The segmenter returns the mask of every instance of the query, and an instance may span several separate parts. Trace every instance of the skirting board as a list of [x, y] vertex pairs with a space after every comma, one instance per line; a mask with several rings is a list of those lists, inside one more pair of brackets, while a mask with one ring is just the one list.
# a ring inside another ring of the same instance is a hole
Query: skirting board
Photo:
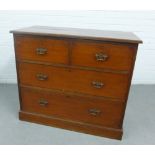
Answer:
[[103, 127], [95, 125], [96, 126], [85, 123], [78, 122], [66, 120], [54, 117], [49, 117], [42, 115], [36, 114], [20, 111], [19, 114], [19, 119], [23, 121], [26, 121], [36, 123], [42, 124], [46, 125], [60, 128], [65, 129], [71, 130], [72, 131], [76, 131], [88, 134], [92, 134], [98, 136], [108, 137], [109, 138], [121, 140], [122, 139], [123, 131], [122, 129], [118, 129]]

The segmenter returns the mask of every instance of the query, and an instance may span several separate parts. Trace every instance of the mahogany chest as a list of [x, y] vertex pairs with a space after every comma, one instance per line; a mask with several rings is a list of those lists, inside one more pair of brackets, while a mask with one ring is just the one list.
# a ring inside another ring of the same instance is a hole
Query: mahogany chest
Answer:
[[39, 26], [34, 26], [32, 27], [10, 31], [14, 34], [14, 39], [16, 62], [18, 82], [20, 105], [19, 119], [21, 120], [43, 124], [62, 128], [111, 138], [118, 139], [122, 138], [123, 131], [122, 127], [132, 76], [138, 45], [138, 44], [143, 42], [132, 33], [126, 32], [108, 31], [84, 29], [70, 28], [47, 27]]

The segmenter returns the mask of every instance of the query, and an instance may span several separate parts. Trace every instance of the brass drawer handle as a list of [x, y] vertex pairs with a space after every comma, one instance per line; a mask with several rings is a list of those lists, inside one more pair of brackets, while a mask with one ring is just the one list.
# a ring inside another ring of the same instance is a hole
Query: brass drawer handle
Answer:
[[88, 111], [90, 115], [96, 116], [101, 114], [101, 110], [95, 109], [89, 109]]
[[40, 55], [45, 55], [47, 53], [47, 49], [43, 48], [37, 48], [36, 51], [37, 54]]
[[92, 84], [94, 88], [98, 88], [99, 89], [103, 87], [104, 85], [102, 82], [94, 81], [93, 80]]
[[44, 99], [40, 99], [38, 103], [42, 106], [46, 106], [48, 103], [49, 102]]
[[106, 61], [108, 59], [108, 55], [106, 54], [100, 53], [96, 53], [96, 55], [95, 56], [97, 61]]
[[36, 75], [36, 78], [41, 81], [44, 81], [48, 79], [48, 76], [44, 74], [40, 73]]

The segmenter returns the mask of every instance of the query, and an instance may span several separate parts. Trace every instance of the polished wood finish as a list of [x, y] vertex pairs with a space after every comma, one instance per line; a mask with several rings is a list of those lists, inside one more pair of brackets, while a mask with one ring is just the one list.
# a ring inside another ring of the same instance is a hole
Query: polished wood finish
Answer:
[[56, 127], [66, 129], [73, 131], [84, 132], [82, 133], [92, 134], [94, 135], [107, 137], [115, 139], [121, 140], [123, 132], [122, 129], [108, 128], [109, 127], [99, 126], [93, 125], [85, 123], [66, 120], [54, 117], [48, 117], [44, 115], [40, 115], [32, 113], [28, 113], [23, 111], [20, 111], [19, 114], [19, 118], [20, 120], [32, 122], [42, 124]]
[[[27, 36], [17, 36], [15, 39], [16, 47], [17, 59], [20, 60], [25, 60], [42, 61], [53, 63], [68, 64], [68, 41], [59, 39], [53, 39], [37, 37]], [[42, 54], [37, 52], [37, 48], [38, 50], [39, 48], [44, 48], [42, 49], [46, 50], [44, 54], [43, 52]]]
[[38, 26], [31, 26], [33, 27], [24, 28], [16, 30], [12, 30], [11, 33], [17, 34], [32, 35], [46, 36], [55, 37], [79, 39], [84, 39], [97, 40], [114, 42], [129, 43], [142, 43], [142, 39], [141, 41], [136, 35], [131, 32], [115, 31], [109, 31], [90, 29], [71, 28], [60, 27], [56, 27]]
[[[59, 67], [54, 67], [50, 66], [26, 63], [20, 63], [18, 67], [19, 67], [19, 77], [22, 85], [35, 86], [45, 88], [57, 89], [66, 91], [79, 92], [96, 96], [105, 96], [114, 98], [125, 99], [125, 95], [127, 90], [128, 85], [127, 84], [129, 79], [127, 74], [112, 74], [102, 72], [88, 71], [76, 69], [71, 69]], [[104, 85], [100, 88], [96, 88], [93, 84], [93, 82], [100, 82]], [[44, 79], [42, 79], [38, 78], [37, 76], [38, 74], [44, 76], [48, 77]]]
[[121, 120], [123, 107], [123, 103], [119, 101], [114, 101], [97, 98], [89, 97], [73, 95], [70, 95], [62, 93], [51, 92], [47, 91], [42, 91], [37, 89], [27, 88], [23, 88], [23, 86], [21, 90], [22, 98], [22, 111], [40, 114], [48, 116], [52, 116], [72, 121], [76, 121], [97, 125], [103, 125], [109, 127], [120, 128], [122, 127]]
[[[132, 65], [132, 59], [135, 54], [135, 51], [134, 46], [130, 45], [115, 44], [109, 43], [96, 42], [90, 41], [75, 41], [77, 42], [73, 42], [72, 50], [72, 65], [85, 66], [99, 68], [106, 68], [116, 70], [130, 70]], [[106, 56], [106, 58], [104, 59], [99, 59], [97, 58], [97, 54], [101, 54]]]
[[100, 31], [96, 30], [88, 30], [64, 28], [57, 28], [40, 27], [39, 26], [18, 30], [10, 31], [14, 33], [14, 39], [18, 84], [19, 90], [20, 106], [19, 119], [23, 120], [48, 125], [81, 132], [118, 139], [121, 139], [123, 133], [122, 126], [132, 77], [134, 65], [136, 57], [138, 45], [138, 43], [143, 42], [132, 33]]

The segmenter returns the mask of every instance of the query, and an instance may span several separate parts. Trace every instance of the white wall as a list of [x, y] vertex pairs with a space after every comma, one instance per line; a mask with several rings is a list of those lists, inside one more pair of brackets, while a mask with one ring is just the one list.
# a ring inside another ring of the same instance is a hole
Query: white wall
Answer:
[[53, 26], [73, 27], [86, 28], [99, 29], [108, 30], [112, 30], [131, 31], [138, 35], [143, 41], [143, 45], [140, 45], [138, 53], [134, 75], [132, 83], [137, 84], [150, 84], [155, 83], [155, 11], [0, 11], [0, 83], [16, 83], [16, 75], [14, 54], [12, 34], [9, 33], [10, 30], [28, 26], [36, 25]]

